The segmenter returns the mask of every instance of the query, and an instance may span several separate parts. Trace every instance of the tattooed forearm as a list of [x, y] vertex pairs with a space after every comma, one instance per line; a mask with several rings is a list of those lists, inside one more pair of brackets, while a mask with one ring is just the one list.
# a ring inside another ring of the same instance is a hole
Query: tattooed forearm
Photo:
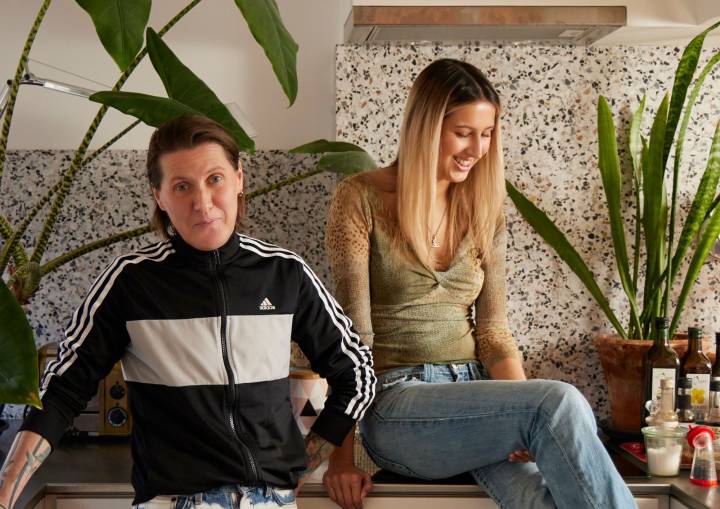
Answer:
[[49, 456], [51, 449], [48, 443], [44, 441], [40, 441], [35, 446], [32, 451], [26, 453], [25, 464], [23, 465], [19, 474], [16, 478], [10, 495], [9, 506], [12, 507], [20, 491], [20, 486], [23, 485], [25, 480], [30, 478], [34, 472], [38, 469], [44, 460]]
[[308, 460], [308, 470], [313, 470], [316, 468], [328, 458], [335, 448], [336, 447], [312, 431], [307, 436], [305, 441]]

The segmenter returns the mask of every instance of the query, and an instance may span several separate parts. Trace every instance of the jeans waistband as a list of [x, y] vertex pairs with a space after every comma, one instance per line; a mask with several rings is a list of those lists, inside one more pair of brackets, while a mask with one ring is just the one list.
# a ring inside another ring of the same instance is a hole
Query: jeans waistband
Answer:
[[377, 375], [378, 387], [388, 380], [404, 376], [416, 377], [420, 380], [427, 382], [432, 382], [441, 379], [446, 382], [449, 376], [454, 380], [461, 378], [478, 379], [487, 378], [484, 368], [478, 361], [470, 361], [468, 362], [446, 363], [437, 364], [429, 363], [406, 367], [394, 368]]

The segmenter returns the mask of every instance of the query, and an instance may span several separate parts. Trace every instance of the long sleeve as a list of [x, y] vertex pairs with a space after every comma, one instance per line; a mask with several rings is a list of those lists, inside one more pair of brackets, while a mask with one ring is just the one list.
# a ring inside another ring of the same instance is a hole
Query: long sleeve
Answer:
[[301, 267], [298, 307], [293, 318], [292, 339], [296, 341], [311, 364], [312, 369], [328, 381], [331, 391], [323, 409], [313, 425], [312, 430], [335, 445], [340, 445], [357, 420], [362, 417], [374, 398], [376, 380], [373, 369], [372, 355], [369, 348], [363, 344], [353, 329], [350, 321], [341, 308], [312, 271], [302, 262]]
[[330, 262], [332, 274], [336, 285], [335, 294], [346, 314], [351, 318], [354, 327], [365, 345], [372, 348], [374, 334], [371, 319], [371, 303], [369, 272], [370, 242], [369, 237], [373, 227], [372, 216], [367, 200], [363, 198], [362, 190], [351, 180], [347, 179], [339, 183], [331, 202], [326, 226], [325, 245]]
[[488, 367], [500, 360], [507, 358], [521, 359], [516, 343], [508, 324], [506, 306], [506, 249], [507, 235], [504, 216], [499, 223], [494, 236], [493, 245], [493, 253], [483, 261], [484, 281], [481, 291], [475, 303], [475, 316], [476, 328], [475, 332], [477, 353], [478, 357], [483, 364]]
[[116, 280], [120, 271], [114, 263], [98, 277], [85, 299], [75, 312], [65, 333], [65, 339], [60, 343], [57, 359], [49, 364], [42, 378], [41, 388], [42, 410], [32, 408], [20, 429], [38, 432], [55, 449], [60, 439], [75, 418], [86, 406], [88, 402], [97, 392], [99, 381], [103, 379], [121, 357], [129, 340], [124, 321], [121, 317], [122, 304], [125, 299], [120, 293]]

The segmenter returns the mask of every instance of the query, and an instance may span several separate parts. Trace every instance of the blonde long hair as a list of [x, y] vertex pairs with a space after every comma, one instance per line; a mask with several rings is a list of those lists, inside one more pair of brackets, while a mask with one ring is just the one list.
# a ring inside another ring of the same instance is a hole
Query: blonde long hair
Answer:
[[465, 232], [469, 232], [482, 257], [487, 258], [492, 252], [493, 236], [501, 216], [505, 190], [500, 124], [500, 101], [497, 92], [481, 71], [470, 64], [452, 59], [439, 59], [427, 66], [419, 75], [412, 86], [406, 106], [401, 130], [397, 157], [393, 165], [397, 172], [397, 202], [396, 206], [397, 228], [394, 245], [398, 250], [412, 256], [425, 265], [430, 265], [431, 233], [429, 229], [432, 207], [435, 197], [442, 125], [445, 117], [459, 107], [480, 100], [488, 101], [496, 107], [495, 122], [487, 154], [478, 161], [464, 182], [450, 185], [447, 217], [450, 260], [454, 256]]

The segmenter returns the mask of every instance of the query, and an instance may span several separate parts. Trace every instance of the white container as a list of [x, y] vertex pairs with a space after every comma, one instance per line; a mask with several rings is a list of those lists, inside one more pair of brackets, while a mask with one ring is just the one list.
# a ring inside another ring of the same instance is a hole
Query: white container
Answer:
[[679, 472], [684, 440], [688, 430], [683, 427], [665, 428], [650, 426], [641, 429], [645, 440], [645, 448], [648, 461], [648, 474], [655, 476], [676, 476]]

